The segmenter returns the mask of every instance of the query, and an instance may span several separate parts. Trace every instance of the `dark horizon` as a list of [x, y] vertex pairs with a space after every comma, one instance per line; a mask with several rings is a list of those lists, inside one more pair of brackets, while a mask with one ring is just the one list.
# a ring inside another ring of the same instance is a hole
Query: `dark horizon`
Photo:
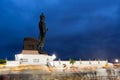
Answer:
[[23, 47], [23, 39], [26, 37], [32, 37], [38, 39], [39, 34], [39, 30], [38, 26], [40, 14], [44, 12], [46, 19], [46, 26], [48, 30], [46, 37], [45, 47], [45, 51], [47, 51], [49, 55], [56, 54], [56, 55], [58, 59], [60, 58], [65, 60], [70, 58], [77, 59], [111, 59], [120, 58], [120, 48], [119, 50], [120, 42], [120, 1], [118, 0], [75, 0], [77, 1], [69, 0], [50, 0], [52, 1], [47, 0], [43, 1], [39, 0], [8, 0], [1, 0], [0, 3], [0, 38], [1, 36], [0, 43], [0, 59], [3, 59], [8, 58], [9, 60], [13, 60], [14, 58], [14, 54], [17, 54], [21, 52]]

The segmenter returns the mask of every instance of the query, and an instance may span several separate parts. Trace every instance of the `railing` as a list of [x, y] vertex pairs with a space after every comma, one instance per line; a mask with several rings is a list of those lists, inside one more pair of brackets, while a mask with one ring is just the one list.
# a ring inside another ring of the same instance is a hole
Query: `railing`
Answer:
[[120, 80], [120, 76], [82, 76], [70, 74], [53, 74], [55, 75], [51, 74], [11, 74], [7, 75], [0, 75], [0, 80]]
[[120, 77], [118, 76], [96, 76], [94, 77], [86, 77], [82, 79], [84, 80], [120, 80]]

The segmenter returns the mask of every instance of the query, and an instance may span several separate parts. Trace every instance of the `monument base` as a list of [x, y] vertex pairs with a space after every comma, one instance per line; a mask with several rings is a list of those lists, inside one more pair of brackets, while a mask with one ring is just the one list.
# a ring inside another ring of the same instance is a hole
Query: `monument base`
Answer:
[[32, 50], [22, 50], [22, 54], [37, 54], [48, 55], [48, 53], [44, 51]]
[[39, 51], [39, 55], [40, 54], [48, 55], [48, 53], [44, 51]]
[[38, 54], [40, 53], [36, 50], [22, 50], [22, 53], [20, 54]]

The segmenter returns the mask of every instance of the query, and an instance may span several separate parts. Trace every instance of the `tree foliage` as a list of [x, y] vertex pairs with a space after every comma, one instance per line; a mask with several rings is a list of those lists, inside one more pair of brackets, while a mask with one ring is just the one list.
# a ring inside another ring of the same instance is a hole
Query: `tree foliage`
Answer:
[[70, 64], [74, 65], [73, 64], [75, 63], [75, 60], [74, 59], [70, 59]]
[[6, 60], [2, 60], [4, 59], [0, 60], [0, 64], [5, 64], [6, 62]]

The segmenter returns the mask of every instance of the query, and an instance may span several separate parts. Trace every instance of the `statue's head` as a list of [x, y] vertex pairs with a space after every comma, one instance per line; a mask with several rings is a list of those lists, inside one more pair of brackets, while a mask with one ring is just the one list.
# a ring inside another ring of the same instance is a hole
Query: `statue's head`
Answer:
[[43, 20], [45, 19], [44, 13], [42, 12], [40, 16], [40, 19]]

